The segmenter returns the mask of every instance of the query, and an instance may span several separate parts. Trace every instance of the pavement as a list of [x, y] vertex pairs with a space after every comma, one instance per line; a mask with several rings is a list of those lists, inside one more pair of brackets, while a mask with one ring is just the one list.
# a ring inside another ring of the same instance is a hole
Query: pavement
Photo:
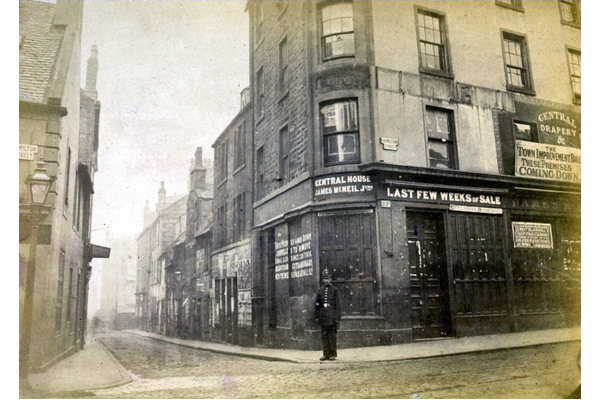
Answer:
[[[581, 328], [571, 328], [533, 331], [492, 335], [422, 341], [388, 346], [342, 349], [338, 349], [338, 357], [335, 363], [362, 363], [383, 362], [427, 358], [535, 346], [562, 342], [581, 341]], [[42, 373], [30, 374], [29, 381], [33, 391], [30, 395], [22, 394], [20, 398], [43, 398], [60, 396], [65, 393], [82, 392], [107, 388], [126, 384], [133, 380], [130, 375], [110, 352], [96, 339], [91, 336], [82, 350], [61, 361]], [[153, 333], [136, 330], [125, 330], [129, 334], [141, 336], [193, 349], [272, 361], [300, 363], [318, 363], [322, 351], [310, 351], [244, 347], [220, 343], [173, 338]]]

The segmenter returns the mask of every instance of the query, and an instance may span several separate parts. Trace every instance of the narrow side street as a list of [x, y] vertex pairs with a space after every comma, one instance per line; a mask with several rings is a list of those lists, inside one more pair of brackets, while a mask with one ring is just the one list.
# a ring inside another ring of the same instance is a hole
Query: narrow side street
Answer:
[[121, 386], [76, 395], [83, 397], [102, 398], [566, 398], [581, 381], [576, 359], [581, 343], [573, 342], [494, 352], [406, 361], [373, 363], [346, 363], [342, 360], [329, 363], [301, 364], [265, 361], [194, 350], [121, 332], [109, 332], [97, 337], [132, 376], [134, 382]]

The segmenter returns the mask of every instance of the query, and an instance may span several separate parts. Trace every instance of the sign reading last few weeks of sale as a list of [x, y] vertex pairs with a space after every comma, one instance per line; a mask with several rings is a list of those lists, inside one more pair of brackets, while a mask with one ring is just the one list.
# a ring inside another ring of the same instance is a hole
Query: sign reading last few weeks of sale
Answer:
[[386, 187], [386, 193], [388, 198], [408, 201], [445, 203], [450, 204], [490, 205], [495, 206], [502, 206], [504, 201], [502, 196], [491, 194], [481, 194], [470, 192], [465, 193], [433, 189], [419, 189], [404, 187]]
[[581, 182], [581, 149], [566, 147], [517, 140], [515, 152], [515, 176], [525, 177], [537, 179], [562, 181], [571, 182]]

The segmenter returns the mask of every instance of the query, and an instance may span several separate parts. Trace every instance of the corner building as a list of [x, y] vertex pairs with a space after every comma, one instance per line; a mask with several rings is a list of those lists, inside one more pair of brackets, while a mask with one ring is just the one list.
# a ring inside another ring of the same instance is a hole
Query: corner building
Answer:
[[346, 304], [338, 337], [340, 347], [392, 344], [416, 340], [580, 325], [580, 199], [581, 177], [580, 124], [580, 3], [563, 1], [374, 1], [248, 2], [251, 42], [250, 58], [254, 137], [254, 170], [252, 303], [254, 340], [256, 345], [310, 349], [319, 348], [319, 329], [314, 322], [314, 297], [323, 268], [329, 268]]

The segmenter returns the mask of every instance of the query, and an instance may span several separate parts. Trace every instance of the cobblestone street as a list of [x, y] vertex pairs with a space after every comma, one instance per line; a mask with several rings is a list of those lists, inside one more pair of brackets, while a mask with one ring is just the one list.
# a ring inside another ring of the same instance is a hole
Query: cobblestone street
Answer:
[[123, 386], [86, 393], [86, 397], [107, 398], [566, 398], [579, 383], [580, 377], [576, 357], [580, 344], [574, 342], [484, 353], [406, 361], [373, 363], [345, 363], [341, 360], [328, 363], [300, 364], [281, 362], [272, 362], [194, 350], [121, 332], [111, 332], [98, 337], [134, 378], [134, 382]]

